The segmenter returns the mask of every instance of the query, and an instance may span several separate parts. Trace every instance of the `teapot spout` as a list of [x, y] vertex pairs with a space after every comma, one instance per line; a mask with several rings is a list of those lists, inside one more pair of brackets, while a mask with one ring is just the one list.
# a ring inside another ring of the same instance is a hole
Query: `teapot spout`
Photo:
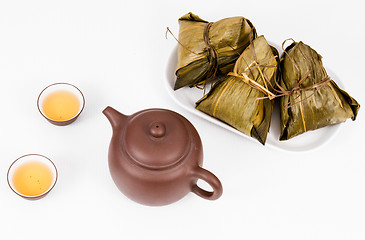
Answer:
[[119, 112], [113, 108], [109, 106], [103, 110], [103, 114], [107, 117], [112, 127], [113, 131], [114, 131], [121, 126], [123, 126], [128, 118], [129, 117]]

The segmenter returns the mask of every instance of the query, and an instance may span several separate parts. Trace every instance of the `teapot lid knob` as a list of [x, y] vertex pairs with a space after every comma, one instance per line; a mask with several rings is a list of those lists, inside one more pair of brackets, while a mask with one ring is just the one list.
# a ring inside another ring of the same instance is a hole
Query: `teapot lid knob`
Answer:
[[150, 127], [149, 131], [152, 136], [156, 138], [160, 138], [164, 136], [166, 133], [166, 126], [161, 122], [153, 122], [150, 126]]

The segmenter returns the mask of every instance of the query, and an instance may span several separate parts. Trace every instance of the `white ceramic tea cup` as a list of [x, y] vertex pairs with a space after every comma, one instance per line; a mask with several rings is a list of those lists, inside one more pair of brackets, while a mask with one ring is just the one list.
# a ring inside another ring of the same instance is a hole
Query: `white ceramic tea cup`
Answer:
[[[18, 158], [10, 165], [7, 175], [7, 181], [9, 185], [9, 186], [13, 192], [22, 197], [29, 200], [35, 200], [40, 199], [47, 195], [54, 187], [57, 181], [58, 177], [58, 172], [56, 167], [54, 163], [48, 158], [42, 155], [38, 154], [29, 154]], [[49, 188], [44, 191], [38, 195], [32, 196], [25, 195], [19, 192], [14, 185], [13, 179], [14, 175], [14, 174], [18, 168], [24, 164], [31, 162], [38, 162], [48, 167], [52, 174], [52, 182]]]
[[[53, 125], [64, 126], [70, 124], [76, 120], [83, 110], [85, 105], [85, 99], [83, 93], [75, 86], [71, 84], [67, 83], [55, 83], [48, 86], [44, 89], [41, 92], [38, 97], [37, 104], [38, 109], [42, 116], [47, 119], [50, 123], [55, 124]], [[50, 118], [44, 113], [43, 106], [44, 100], [51, 94], [58, 91], [66, 91], [74, 94], [77, 98], [79, 102], [79, 109], [75, 116], [69, 119], [62, 121], [60, 121], [54, 120]]]

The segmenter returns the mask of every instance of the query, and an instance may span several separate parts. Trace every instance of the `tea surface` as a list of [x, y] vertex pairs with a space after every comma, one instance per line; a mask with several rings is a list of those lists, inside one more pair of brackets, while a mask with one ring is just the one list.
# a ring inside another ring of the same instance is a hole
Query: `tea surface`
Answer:
[[36, 196], [40, 195], [48, 190], [51, 186], [53, 182], [53, 174], [51, 170], [48, 166], [43, 163], [36, 161], [31, 161], [21, 165], [15, 170], [12, 181], [14, 188], [21, 194], [27, 196]]
[[71, 92], [64, 90], [60, 90], [52, 93], [45, 97], [42, 107], [44, 114], [50, 119], [57, 121], [65, 121], [70, 119], [76, 116], [79, 111], [80, 107], [80, 103], [76, 95]]

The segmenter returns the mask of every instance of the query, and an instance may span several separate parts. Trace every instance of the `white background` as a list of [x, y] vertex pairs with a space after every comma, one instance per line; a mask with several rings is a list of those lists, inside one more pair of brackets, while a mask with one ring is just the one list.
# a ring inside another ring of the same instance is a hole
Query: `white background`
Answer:
[[[360, 104], [364, 104], [365, 21], [362, 1], [196, 1], [86, 1], [75, 0], [53, 1], [12, 1], [0, 0], [0, 7], [0, 206], [0, 239], [237, 239], [259, 240], [264, 239], [365, 239], [365, 205], [364, 116], [361, 108], [357, 120], [344, 122], [335, 138], [318, 150], [298, 153], [285, 152], [263, 146], [215, 125], [190, 113], [178, 105], [169, 95], [164, 84], [169, 57], [177, 43], [170, 35], [166, 40], [165, 33], [167, 26], [177, 35], [179, 17], [190, 11], [209, 21], [213, 21], [232, 16], [244, 16], [251, 20], [259, 34], [264, 34], [269, 41], [279, 44], [289, 37], [303, 41], [315, 49], [324, 57], [323, 62], [337, 75], [348, 91]], [[101, 112], [108, 104], [126, 114], [153, 107], [167, 108], [180, 113], [192, 122], [200, 134], [204, 148], [204, 167], [220, 178], [225, 191], [218, 201], [207, 201], [191, 193], [176, 203], [163, 207], [146, 207], [133, 202], [118, 191], [110, 176], [107, 163], [107, 151], [112, 132], [110, 125]], [[29, 153], [43, 154], [54, 161], [59, 171], [59, 181], [51, 193], [44, 199], [37, 201], [27, 201], [14, 194], [7, 185], [6, 173], [9, 166], [16, 158]], [[36, 105], [37, 96], [45, 86], [57, 82], [69, 82], [79, 87], [85, 95], [86, 106], [80, 118], [71, 125], [61, 128], [50, 124], [39, 114]]]

